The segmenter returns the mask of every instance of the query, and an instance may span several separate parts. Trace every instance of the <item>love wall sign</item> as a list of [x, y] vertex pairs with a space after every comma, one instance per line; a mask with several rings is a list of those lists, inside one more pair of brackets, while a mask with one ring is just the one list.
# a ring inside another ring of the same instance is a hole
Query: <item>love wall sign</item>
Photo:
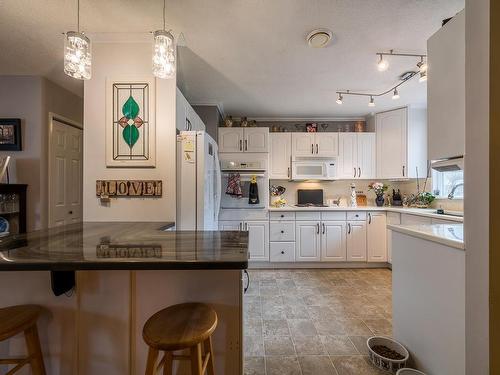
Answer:
[[96, 195], [100, 197], [106, 196], [109, 197], [162, 197], [162, 180], [96, 180]]

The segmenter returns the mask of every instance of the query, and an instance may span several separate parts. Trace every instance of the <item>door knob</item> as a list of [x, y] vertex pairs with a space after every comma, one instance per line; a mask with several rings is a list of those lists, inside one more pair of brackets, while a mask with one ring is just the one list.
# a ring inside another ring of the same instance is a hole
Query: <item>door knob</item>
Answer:
[[73, 214], [73, 211], [69, 211], [69, 214]]

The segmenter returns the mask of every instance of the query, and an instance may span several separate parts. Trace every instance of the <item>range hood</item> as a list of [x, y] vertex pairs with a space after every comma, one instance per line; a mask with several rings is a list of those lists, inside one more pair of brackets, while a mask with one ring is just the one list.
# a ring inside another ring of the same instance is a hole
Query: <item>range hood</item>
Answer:
[[454, 171], [463, 170], [464, 168], [464, 160], [463, 156], [460, 156], [456, 157], [432, 161], [431, 166], [431, 168], [437, 171], [442, 172]]

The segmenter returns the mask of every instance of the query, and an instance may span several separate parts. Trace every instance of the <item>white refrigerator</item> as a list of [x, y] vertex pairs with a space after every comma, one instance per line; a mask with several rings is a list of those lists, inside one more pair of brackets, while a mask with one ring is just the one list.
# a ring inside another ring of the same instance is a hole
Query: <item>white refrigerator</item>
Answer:
[[211, 136], [204, 131], [182, 131], [177, 137], [177, 184], [176, 230], [218, 230], [218, 218], [220, 209], [221, 191], [221, 175], [217, 143]]

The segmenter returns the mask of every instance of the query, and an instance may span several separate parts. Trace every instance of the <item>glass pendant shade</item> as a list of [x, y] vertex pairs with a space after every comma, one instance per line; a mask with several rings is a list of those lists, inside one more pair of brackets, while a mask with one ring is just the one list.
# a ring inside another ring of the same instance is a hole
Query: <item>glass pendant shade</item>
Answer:
[[82, 33], [78, 32], [70, 31], [66, 33], [64, 49], [64, 72], [69, 76], [77, 79], [86, 80], [91, 79], [91, 61], [92, 57], [91, 50], [91, 43], [89, 38]]
[[159, 78], [171, 78], [175, 76], [176, 66], [175, 47], [173, 35], [169, 32], [164, 30], [158, 30], [153, 33], [154, 41], [152, 58], [153, 70], [153, 75]]

